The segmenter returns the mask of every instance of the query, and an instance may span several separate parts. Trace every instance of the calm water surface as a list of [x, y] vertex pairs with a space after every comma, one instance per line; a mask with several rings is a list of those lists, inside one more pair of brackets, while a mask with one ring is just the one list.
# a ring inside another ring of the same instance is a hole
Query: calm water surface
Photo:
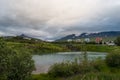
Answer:
[[[49, 70], [50, 66], [56, 63], [59, 63], [65, 61], [74, 61], [76, 58], [82, 60], [83, 58], [83, 53], [81, 52], [61, 52], [53, 54], [38, 55], [33, 55], [33, 59], [35, 62], [36, 69], [37, 70], [33, 71], [33, 74], [45, 73]], [[100, 57], [104, 59], [107, 53], [93, 52], [87, 52], [87, 56], [89, 60], [92, 60]]]

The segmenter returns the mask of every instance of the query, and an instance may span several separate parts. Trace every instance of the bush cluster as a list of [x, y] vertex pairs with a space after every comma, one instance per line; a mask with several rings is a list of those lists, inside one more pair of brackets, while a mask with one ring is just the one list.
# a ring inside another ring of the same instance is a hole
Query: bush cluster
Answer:
[[7, 47], [6, 43], [1, 40], [0, 41], [0, 80], [28, 80], [26, 79], [30, 78], [32, 70], [33, 72], [34, 67], [34, 63], [32, 59], [32, 57], [29, 53], [25, 53], [23, 50], [19, 51], [13, 51], [11, 48]]
[[119, 46], [120, 46], [120, 37], [117, 37], [116, 41], [115, 39], [115, 43]]
[[91, 72], [101, 72], [102, 70], [106, 70], [106, 65], [104, 64], [105, 62], [103, 64], [103, 60], [97, 59], [99, 60], [94, 61], [86, 62], [88, 61], [83, 61], [80, 63], [76, 62], [78, 61], [70, 62], [57, 63], [52, 66], [49, 71], [48, 74], [53, 76], [56, 77], [67, 77], [78, 74], [85, 74]]
[[116, 67], [119, 68], [120, 68], [120, 50], [118, 49], [117, 49], [113, 51], [107, 55], [106, 60], [107, 65], [114, 68], [115, 67], [116, 69]]

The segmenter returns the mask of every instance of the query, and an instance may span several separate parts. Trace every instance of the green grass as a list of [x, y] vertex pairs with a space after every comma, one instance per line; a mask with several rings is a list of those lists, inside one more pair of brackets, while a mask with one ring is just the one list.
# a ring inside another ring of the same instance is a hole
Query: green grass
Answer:
[[51, 53], [60, 52], [71, 51], [65, 47], [55, 44], [48, 43], [46, 42], [35, 43], [29, 44], [31, 43], [26, 43], [12, 42], [7, 42], [7, 45], [14, 50], [20, 51], [23, 50], [29, 52], [33, 54], [40, 54]]
[[116, 74], [108, 73], [86, 73], [88, 74], [81, 75], [77, 75], [70, 77], [64, 80], [120, 80], [120, 74]]
[[100, 52], [110, 52], [115, 49], [119, 47], [115, 46], [111, 46], [103, 45], [86, 45], [87, 51], [92, 51], [97, 52], [95, 51]]
[[[77, 51], [83, 51], [83, 49], [86, 49], [87, 51], [96, 52], [110, 52], [115, 49], [118, 48], [120, 48], [120, 46], [110, 46], [104, 45], [90, 44], [79, 44], [75, 43], [69, 44], [71, 43], [61, 44], [57, 44], [45, 42], [33, 43], [27, 43], [13, 42], [7, 42], [7, 45], [13, 49], [15, 50], [19, 50], [18, 51], [22, 49], [22, 50], [27, 51], [33, 54], [40, 54], [51, 53], [62, 52]], [[67, 46], [65, 46], [70, 44], [72, 47], [70, 48]]]
[[114, 73], [88, 73], [83, 75], [79, 74], [73, 76], [67, 77], [52, 77], [46, 74], [33, 75], [33, 76], [32, 80], [120, 80], [120, 74], [116, 73], [112, 74]]
[[59, 80], [61, 79], [50, 76], [47, 74], [37, 74], [39, 75], [34, 75], [32, 76], [32, 80]]
[[119, 48], [120, 50], [120, 46], [110, 46], [104, 45], [90, 44], [73, 44], [73, 47], [77, 48], [79, 51], [83, 51], [85, 48], [87, 51], [96, 52], [110, 52], [117, 48]]

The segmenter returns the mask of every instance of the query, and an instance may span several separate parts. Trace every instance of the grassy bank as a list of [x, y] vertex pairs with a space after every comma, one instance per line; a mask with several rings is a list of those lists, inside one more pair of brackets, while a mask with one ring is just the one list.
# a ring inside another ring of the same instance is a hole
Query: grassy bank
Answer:
[[14, 50], [21, 51], [21, 50], [34, 54], [40, 54], [51, 53], [60, 52], [71, 51], [69, 49], [63, 46], [57, 45], [58, 44], [53, 44], [45, 42], [35, 43], [30, 43], [32, 44], [28, 43], [24, 43], [14, 42], [7, 42], [7, 45], [13, 49]]
[[120, 46], [111, 46], [103, 45], [89, 44], [55, 44], [46, 42], [32, 43], [27, 43], [13, 42], [7, 42], [7, 45], [13, 49], [16, 50], [20, 51], [23, 50], [29, 52], [33, 54], [40, 54], [51, 53], [62, 52], [77, 51], [82, 51], [87, 50], [85, 51], [100, 52], [110, 52], [115, 49], [118, 48], [120, 48]]
[[60, 42], [62, 43], [58, 42], [60, 43], [54, 43], [52, 44], [57, 44], [63, 46], [65, 46], [72, 51], [85, 51], [83, 50], [94, 52], [110, 52], [115, 49], [118, 48], [120, 48], [120, 46], [111, 46], [99, 44], [87, 44], [77, 43], [71, 42], [73, 43], [68, 42], [70, 43], [66, 42]]
[[112, 46], [102, 45], [98, 45], [88, 44], [84, 45], [86, 44], [82, 45], [77, 45], [79, 44], [75, 45], [74, 46], [80, 50], [84, 49], [82, 50], [86, 49], [87, 51], [98, 52], [110, 52], [116, 49], [117, 48], [119, 48], [120, 50], [120, 46]]
[[120, 80], [120, 74], [118, 73], [113, 73], [115, 74], [111, 73], [88, 73], [84, 75], [78, 74], [70, 77], [64, 78], [66, 77], [54, 77], [50, 76], [47, 74], [33, 75], [33, 79], [31, 80]]

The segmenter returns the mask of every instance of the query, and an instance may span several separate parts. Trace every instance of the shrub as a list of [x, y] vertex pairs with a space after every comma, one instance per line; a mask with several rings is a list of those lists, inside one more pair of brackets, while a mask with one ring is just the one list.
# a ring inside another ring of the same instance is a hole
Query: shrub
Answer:
[[6, 80], [7, 78], [8, 73], [11, 67], [11, 63], [12, 55], [16, 53], [14, 52], [10, 49], [7, 47], [6, 48], [6, 44], [1, 40], [0, 41], [0, 80]]
[[117, 50], [113, 51], [107, 55], [106, 60], [107, 65], [111, 67], [115, 67], [120, 68], [120, 50], [119, 49], [115, 49]]
[[109, 72], [109, 69], [105, 62], [105, 60], [103, 60], [100, 58], [97, 59], [92, 61], [91, 62], [91, 66], [93, 66], [94, 73], [95, 72]]
[[69, 62], [57, 63], [52, 66], [49, 71], [48, 74], [53, 76], [56, 77], [67, 77], [78, 74], [83, 74], [94, 71], [96, 70], [93, 70], [93, 67], [90, 62], [83, 61], [80, 63], [77, 62], [79, 61], [75, 61], [73, 62]]
[[71, 63], [63, 63], [57, 64], [57, 63], [53, 65], [49, 71], [48, 74], [55, 77], [65, 77], [73, 75], [75, 73], [72, 71], [72, 67]]
[[120, 46], [120, 37], [117, 37], [116, 41], [115, 39], [115, 43], [119, 46]]
[[32, 70], [33, 72], [34, 67], [34, 63], [30, 54], [26, 53], [24, 53], [21, 49], [20, 53], [19, 51], [13, 51], [11, 48], [7, 47], [6, 43], [1, 40], [0, 41], [0, 80], [28, 80], [26, 79], [30, 78]]
[[28, 53], [24, 53], [22, 50], [20, 54], [19, 52], [15, 53], [18, 54], [13, 57], [15, 58], [12, 58], [11, 66], [8, 76], [8, 80], [26, 80], [31, 78], [31, 74], [34, 69], [34, 63], [32, 59], [32, 56]]
[[84, 75], [87, 73], [94, 72], [92, 73], [104, 72], [108, 72], [109, 74], [110, 70], [107, 65], [106, 66], [105, 60], [101, 60], [100, 58], [97, 59], [92, 61], [88, 61], [84, 60], [79, 63], [78, 64], [79, 61], [77, 59], [73, 62], [69, 62], [57, 63], [52, 66], [49, 71], [48, 74], [53, 76], [56, 77], [66, 77], [73, 76], [77, 74]]

